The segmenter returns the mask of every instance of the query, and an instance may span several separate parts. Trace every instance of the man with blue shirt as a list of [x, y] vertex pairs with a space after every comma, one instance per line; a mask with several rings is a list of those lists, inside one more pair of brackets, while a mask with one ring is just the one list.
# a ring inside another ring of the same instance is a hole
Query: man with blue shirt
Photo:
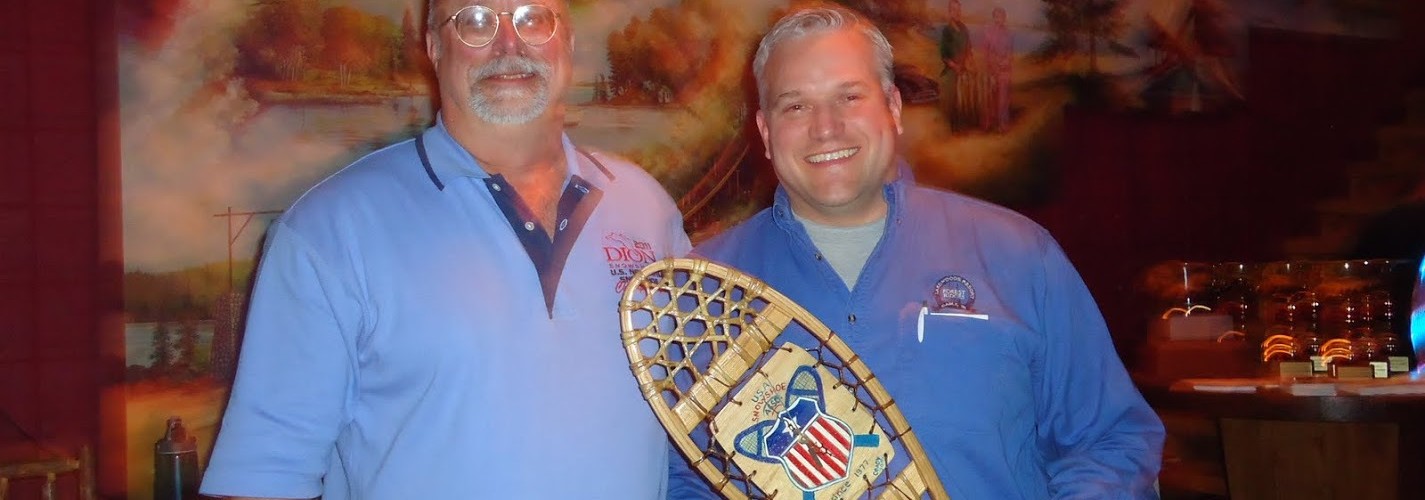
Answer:
[[[901, 132], [901, 99], [892, 81], [890, 45], [876, 28], [854, 13], [837, 8], [799, 10], [778, 22], [760, 44], [754, 63], [761, 107], [755, 118], [780, 183], [774, 205], [696, 249], [694, 253], [747, 271], [802, 305], [840, 335], [877, 376], [911, 424], [950, 496], [956, 500], [1077, 498], [1118, 499], [1153, 497], [1163, 438], [1162, 424], [1134, 387], [1116, 354], [1094, 301], [1064, 254], [1045, 230], [1015, 212], [964, 196], [914, 184], [908, 167], [897, 160], [897, 139]], [[707, 485], [676, 460], [669, 496], [680, 498], [706, 495]], [[805, 331], [788, 331], [780, 339], [807, 346], [817, 345]]]
[[427, 49], [438, 77], [441, 107], [435, 125], [416, 138], [369, 154], [309, 190], [272, 226], [258, 273], [236, 380], [202, 487], [204, 494], [230, 497], [356, 499], [582, 498], [650, 499], [663, 497], [667, 475], [666, 435], [637, 390], [619, 340], [617, 303], [628, 276], [652, 260], [684, 254], [689, 246], [680, 215], [660, 185], [639, 168], [619, 159], [575, 147], [563, 133], [562, 96], [569, 85], [573, 39], [565, 0], [433, 0], [428, 7]]

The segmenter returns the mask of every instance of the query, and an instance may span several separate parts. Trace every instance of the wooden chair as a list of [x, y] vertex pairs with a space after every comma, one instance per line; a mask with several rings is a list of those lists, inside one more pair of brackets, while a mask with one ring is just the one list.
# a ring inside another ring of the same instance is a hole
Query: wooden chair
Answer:
[[78, 498], [82, 500], [96, 500], [95, 474], [92, 454], [87, 446], [81, 448], [78, 457], [54, 457], [50, 454], [45, 454], [23, 451], [0, 454], [0, 500], [7, 500], [11, 481], [44, 478], [40, 497], [44, 500], [56, 500], [56, 489], [60, 476], [73, 475], [78, 485]]

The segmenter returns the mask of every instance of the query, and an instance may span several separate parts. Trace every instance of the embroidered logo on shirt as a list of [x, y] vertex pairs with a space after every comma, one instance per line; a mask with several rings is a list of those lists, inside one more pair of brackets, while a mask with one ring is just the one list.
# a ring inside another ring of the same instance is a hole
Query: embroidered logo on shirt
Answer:
[[923, 302], [917, 319], [917, 338], [919, 342], [924, 342], [926, 316], [961, 317], [989, 321], [989, 315], [976, 313], [973, 308], [976, 296], [973, 285], [966, 279], [957, 275], [947, 275], [939, 280], [933, 288], [931, 304]]
[[956, 275], [949, 275], [940, 279], [933, 288], [933, 303], [937, 311], [942, 311], [948, 309], [971, 311], [976, 297], [973, 285], [963, 277]]
[[622, 232], [608, 232], [603, 239], [603, 249], [610, 271], [610, 275], [616, 277], [615, 292], [622, 293], [633, 275], [644, 267], [658, 260], [657, 256], [650, 243], [636, 239]]

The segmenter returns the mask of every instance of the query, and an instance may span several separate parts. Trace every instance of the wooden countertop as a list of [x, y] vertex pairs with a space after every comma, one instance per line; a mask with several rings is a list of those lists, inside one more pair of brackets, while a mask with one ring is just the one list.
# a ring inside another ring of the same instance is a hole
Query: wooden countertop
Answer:
[[[1362, 395], [1339, 391], [1334, 395], [1293, 395], [1290, 381], [1286, 384], [1270, 379], [1261, 379], [1261, 386], [1254, 391], [1242, 392], [1229, 392], [1223, 388], [1195, 389], [1178, 381], [1134, 379], [1144, 397], [1154, 409], [1196, 413], [1217, 418], [1238, 418], [1272, 420], [1330, 422], [1408, 422], [1425, 424], [1425, 394], [1384, 394]], [[1331, 383], [1330, 379], [1296, 384], [1312, 384]], [[1358, 382], [1336, 382], [1340, 387]]]

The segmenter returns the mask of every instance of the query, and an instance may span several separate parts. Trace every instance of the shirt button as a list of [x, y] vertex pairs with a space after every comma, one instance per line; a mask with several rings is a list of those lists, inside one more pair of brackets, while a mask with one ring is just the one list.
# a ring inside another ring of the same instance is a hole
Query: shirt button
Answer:
[[560, 223], [558, 229], [562, 231], [563, 230], [567, 227], [568, 223], [568, 219], [562, 219]]
[[524, 224], [524, 228], [528, 231], [533, 231], [535, 228], [535, 224], [532, 222], [527, 222]]
[[501, 186], [497, 183], [493, 183], [492, 182], [491, 187], [494, 191], [502, 191], [502, 190]]
[[857, 319], [855, 314], [849, 314], [848, 319], [849, 323], [854, 324], [856, 323]]
[[822, 261], [823, 259], [823, 255], [819, 253], [815, 254], [815, 259], [819, 261]]

